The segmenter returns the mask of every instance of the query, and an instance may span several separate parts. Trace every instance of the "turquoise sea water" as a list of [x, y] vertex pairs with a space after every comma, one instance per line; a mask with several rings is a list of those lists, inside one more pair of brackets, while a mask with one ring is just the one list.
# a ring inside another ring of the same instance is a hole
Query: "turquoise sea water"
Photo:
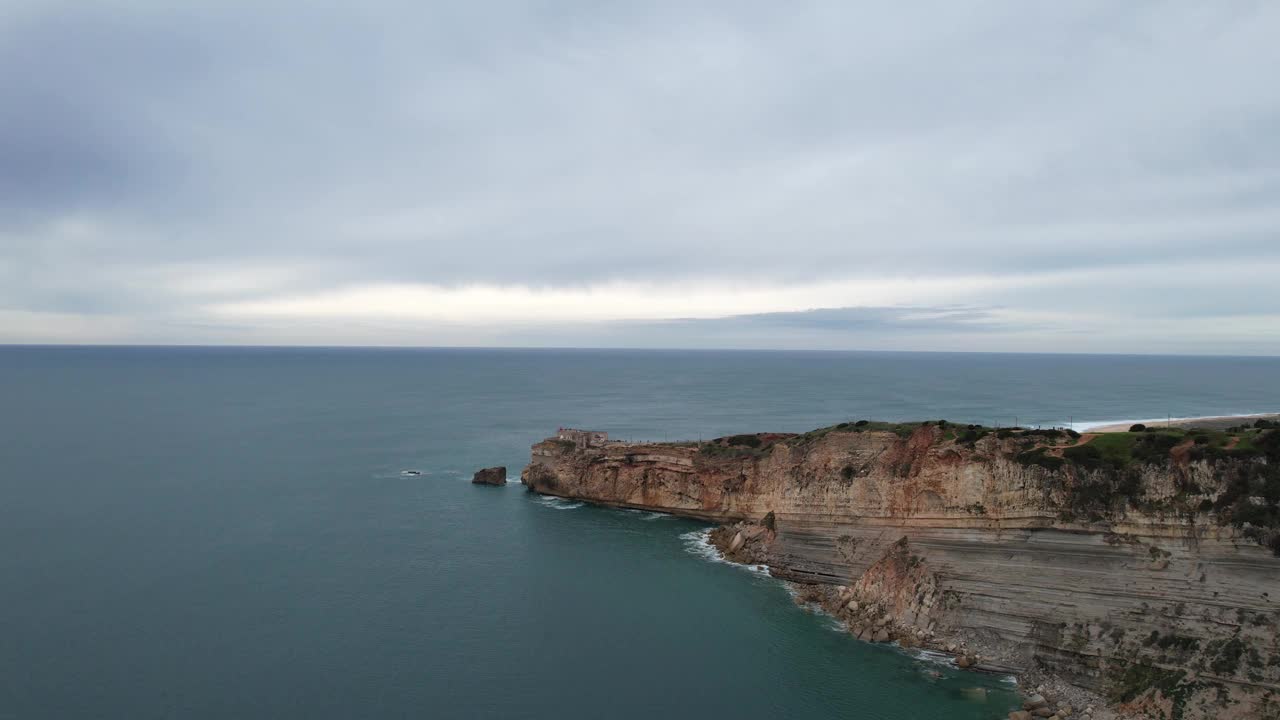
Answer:
[[764, 575], [707, 559], [701, 523], [539, 498], [515, 486], [473, 487], [468, 475], [482, 465], [507, 464], [516, 478], [532, 444], [561, 425], [596, 428], [634, 439], [694, 438], [757, 430], [801, 431], [854, 418], [920, 419], [1037, 424], [1280, 410], [1280, 359], [924, 354], [8, 347], [0, 356], [0, 718], [694, 718], [1002, 718], [1015, 697], [999, 678], [954, 671], [834, 631], [831, 619], [796, 608], [782, 585]]

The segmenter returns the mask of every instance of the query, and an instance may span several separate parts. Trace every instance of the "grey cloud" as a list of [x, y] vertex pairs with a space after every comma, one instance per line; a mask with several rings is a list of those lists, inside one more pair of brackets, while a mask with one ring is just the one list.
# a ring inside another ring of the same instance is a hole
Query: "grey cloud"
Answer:
[[153, 117], [158, 100], [200, 85], [208, 73], [197, 53], [192, 31], [151, 22], [146, 16], [119, 17], [92, 5], [59, 12], [53, 4], [51, 12], [9, 10], [11, 17], [0, 16], [0, 151], [0, 196], [6, 224], [82, 210], [112, 213], [119, 210], [151, 214], [172, 198], [181, 181], [182, 166], [164, 131], [178, 117]]
[[1001, 320], [990, 308], [948, 306], [944, 307], [862, 307], [824, 308], [793, 312], [782, 312], [739, 315], [716, 319], [685, 319], [659, 324], [666, 327], [683, 326], [700, 332], [727, 329], [769, 331], [791, 329], [878, 333], [904, 331], [987, 332], [1017, 329], [1044, 329], [1030, 324], [1016, 324]]
[[[895, 9], [876, 3], [727, 3], [712, 7], [663, 2], [634, 6], [576, 2], [469, 4], [379, 2], [330, 7], [298, 2], [197, 5], [120, 0], [92, 4], [29, 0], [0, 7], [0, 307], [35, 311], [197, 314], [205, 299], [150, 280], [174, 267], [301, 269], [271, 287], [245, 291], [245, 299], [371, 283], [582, 285], [607, 281], [752, 281], [799, 284], [832, 277], [1027, 275], [1132, 269], [1141, 275], [1179, 267], [1167, 285], [1099, 276], [1085, 292], [1048, 279], [1041, 294], [996, 290], [956, 300], [981, 306], [1060, 308], [1071, 302], [1126, 304], [1148, 289], [1171, 300], [1168, 312], [1231, 313], [1241, 286], [1264, 303], [1280, 305], [1280, 291], [1256, 279], [1231, 284], [1229, 271], [1195, 304], [1176, 296], [1177, 278], [1196, 281], [1195, 263], [1233, 257], [1241, 269], [1280, 264], [1280, 139], [1280, 94], [1269, 74], [1280, 62], [1280, 8], [1264, 3], [1224, 6], [1097, 2], [1058, 4], [936, 2]], [[823, 311], [803, 317], [809, 333], [872, 320], [854, 311]], [[761, 330], [775, 320], [732, 320]]]
[[820, 308], [806, 311], [754, 314], [712, 319], [684, 319], [653, 322], [643, 321], [601, 324], [588, 328], [551, 326], [533, 334], [511, 328], [488, 340], [488, 344], [559, 346], [581, 346], [588, 337], [591, 344], [607, 347], [657, 347], [739, 349], [805, 348], [831, 350], [878, 349], [940, 350], [944, 349], [1025, 351], [1048, 338], [1059, 343], [1071, 342], [1074, 332], [1047, 321], [1012, 319], [1000, 315], [998, 308], [970, 307], [918, 307], [897, 307]]

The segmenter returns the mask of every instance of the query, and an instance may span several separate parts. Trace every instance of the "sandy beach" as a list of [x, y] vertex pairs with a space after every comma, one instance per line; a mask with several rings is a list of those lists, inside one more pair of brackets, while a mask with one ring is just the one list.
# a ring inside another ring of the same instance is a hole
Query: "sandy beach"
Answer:
[[1280, 421], [1280, 413], [1184, 418], [1135, 420], [1106, 424], [1079, 427], [1075, 428], [1082, 432], [1100, 433], [1113, 432], [1126, 432], [1133, 424], [1140, 423], [1155, 427], [1172, 427], [1188, 429], [1203, 429], [1218, 430], [1253, 422], [1260, 419]]

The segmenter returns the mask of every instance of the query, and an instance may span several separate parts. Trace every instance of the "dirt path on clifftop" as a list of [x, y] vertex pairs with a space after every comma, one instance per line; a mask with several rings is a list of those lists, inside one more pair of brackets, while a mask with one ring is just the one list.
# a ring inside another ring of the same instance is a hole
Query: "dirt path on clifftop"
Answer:
[[1075, 443], [1068, 445], [1063, 445], [1049, 446], [1047, 450], [1047, 454], [1057, 457], [1063, 457], [1064, 450], [1069, 448], [1081, 446], [1087, 444], [1097, 437], [1098, 433], [1084, 433], [1079, 437]]

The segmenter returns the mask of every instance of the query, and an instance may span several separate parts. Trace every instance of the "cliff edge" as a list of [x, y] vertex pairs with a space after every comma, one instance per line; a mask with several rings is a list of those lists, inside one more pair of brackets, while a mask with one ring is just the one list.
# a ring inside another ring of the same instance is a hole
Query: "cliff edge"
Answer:
[[994, 429], [942, 422], [893, 424], [859, 421], [804, 433], [739, 435], [701, 443], [628, 444], [564, 432], [535, 445], [521, 481], [533, 491], [614, 506], [662, 511], [725, 524], [712, 536], [730, 558], [767, 564], [774, 575], [806, 585], [805, 595], [827, 606], [863, 639], [925, 645], [958, 655], [958, 663], [1068, 683], [1100, 698], [1113, 712], [1162, 718], [1280, 718], [1280, 429], [1168, 430], [1093, 435], [1054, 430]]

